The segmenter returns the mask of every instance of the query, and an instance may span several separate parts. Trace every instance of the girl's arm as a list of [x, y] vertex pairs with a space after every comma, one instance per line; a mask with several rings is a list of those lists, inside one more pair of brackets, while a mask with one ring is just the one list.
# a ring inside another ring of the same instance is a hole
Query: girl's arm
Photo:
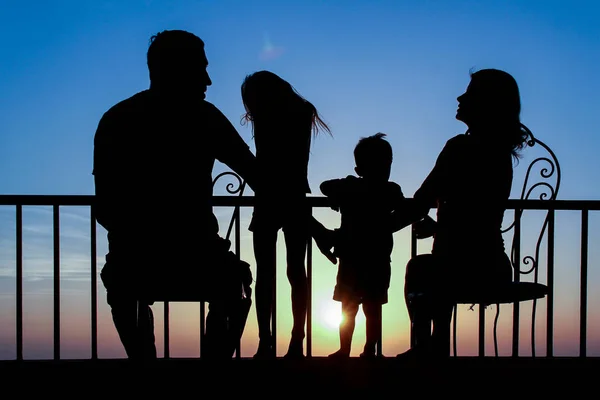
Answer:
[[337, 259], [332, 250], [334, 246], [335, 242], [335, 231], [327, 228], [321, 223], [312, 216], [309, 227], [311, 234], [314, 239], [317, 246], [322, 254], [330, 261], [334, 264], [337, 264]]

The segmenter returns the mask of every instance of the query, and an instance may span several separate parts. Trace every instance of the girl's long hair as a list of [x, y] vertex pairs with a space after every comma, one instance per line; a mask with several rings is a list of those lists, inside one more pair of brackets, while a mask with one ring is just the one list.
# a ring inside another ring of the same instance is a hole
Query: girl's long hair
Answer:
[[263, 118], [272, 118], [280, 115], [287, 116], [306, 112], [310, 114], [312, 131], [315, 136], [321, 131], [325, 131], [331, 135], [330, 127], [322, 120], [315, 106], [299, 94], [291, 84], [272, 72], [263, 70], [256, 72], [245, 77], [241, 87], [241, 94], [243, 103], [246, 111], [242, 118], [242, 124], [249, 122], [254, 126], [254, 122]]

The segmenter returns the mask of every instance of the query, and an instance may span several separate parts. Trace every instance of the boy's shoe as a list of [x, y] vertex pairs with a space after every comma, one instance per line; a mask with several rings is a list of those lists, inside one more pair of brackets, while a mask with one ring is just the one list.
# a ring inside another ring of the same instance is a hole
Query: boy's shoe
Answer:
[[340, 349], [340, 350], [328, 355], [328, 358], [335, 359], [347, 359], [350, 357], [349, 352], [344, 351]]
[[363, 352], [358, 356], [361, 358], [375, 358], [376, 356], [376, 343], [366, 343], [363, 349]]
[[375, 352], [367, 351], [363, 351], [359, 356], [360, 358], [373, 359], [377, 358], [377, 356]]
[[301, 341], [293, 341], [289, 343], [288, 351], [283, 358], [288, 359], [303, 359], [305, 358], [303, 350], [303, 345]]
[[275, 354], [274, 349], [268, 344], [263, 343], [265, 342], [259, 342], [259, 345], [257, 351], [253, 357], [253, 359], [275, 359]]
[[415, 360], [430, 360], [435, 358], [431, 351], [416, 347], [417, 348], [412, 348], [404, 352], [397, 355], [396, 357], [397, 359], [410, 361]]

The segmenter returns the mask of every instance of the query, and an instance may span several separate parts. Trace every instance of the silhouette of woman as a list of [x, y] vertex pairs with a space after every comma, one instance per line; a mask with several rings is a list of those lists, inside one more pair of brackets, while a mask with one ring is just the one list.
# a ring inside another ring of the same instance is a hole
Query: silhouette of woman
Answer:
[[450, 353], [450, 325], [455, 295], [462, 293], [481, 293], [511, 282], [513, 269], [505, 250], [501, 227], [507, 200], [510, 194], [513, 176], [513, 159], [517, 161], [527, 135], [520, 121], [521, 104], [518, 85], [510, 74], [496, 69], [484, 69], [473, 73], [465, 93], [458, 97], [457, 119], [467, 124], [467, 131], [448, 140], [440, 154], [433, 169], [413, 196], [417, 204], [421, 205], [426, 214], [432, 206], [437, 207], [437, 222], [428, 217], [413, 225], [417, 238], [434, 236], [431, 254], [418, 255], [407, 263], [405, 281], [405, 298], [415, 337], [414, 347], [397, 357], [422, 356], [447, 357]]
[[307, 176], [312, 133], [316, 136], [322, 129], [331, 134], [329, 128], [321, 119], [314, 105], [302, 97], [289, 83], [270, 71], [258, 71], [246, 77], [241, 87], [241, 93], [246, 112], [243, 120], [252, 122], [253, 136], [255, 141], [259, 180], [255, 194], [255, 203], [250, 229], [253, 233], [253, 243], [257, 269], [255, 297], [259, 334], [259, 345], [255, 358], [275, 357], [275, 348], [270, 327], [273, 310], [276, 260], [276, 246], [278, 231], [283, 231], [286, 246], [287, 276], [291, 286], [293, 327], [286, 358], [302, 358], [305, 321], [307, 308], [307, 280], [305, 266], [306, 247], [310, 237], [311, 223], [310, 209], [306, 203], [306, 194], [311, 192]]

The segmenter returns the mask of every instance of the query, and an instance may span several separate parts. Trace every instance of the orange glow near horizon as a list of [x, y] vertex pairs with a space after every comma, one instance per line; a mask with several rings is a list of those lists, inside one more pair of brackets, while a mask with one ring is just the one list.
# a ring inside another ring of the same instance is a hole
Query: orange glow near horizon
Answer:
[[[311, 319], [312, 356], [322, 357], [339, 349], [338, 325], [341, 319], [341, 305], [332, 298], [338, 267], [325, 259], [313, 244], [312, 249]], [[90, 279], [61, 280], [61, 358], [89, 358], [91, 354], [91, 298]], [[51, 359], [53, 355], [53, 295], [51, 278], [41, 281], [37, 278], [24, 280], [23, 350], [26, 359]], [[403, 297], [404, 269], [409, 257], [408, 247], [410, 231], [404, 230], [394, 235], [395, 245], [392, 256], [392, 277], [389, 293], [389, 302], [383, 306], [383, 354], [393, 356], [410, 348], [410, 325]], [[579, 355], [579, 297], [577, 292], [578, 274], [571, 274], [570, 281], [563, 279], [555, 289], [554, 326], [554, 355]], [[170, 357], [197, 357], [200, 353], [200, 305], [196, 303], [171, 303], [169, 311]], [[277, 354], [281, 356], [287, 351], [292, 326], [290, 288], [285, 271], [285, 247], [282, 238], [278, 241], [277, 266]], [[125, 354], [113, 324], [102, 283], [98, 279], [98, 354], [100, 358], [123, 358]], [[2, 294], [0, 304], [0, 359], [14, 359], [16, 355], [15, 293], [14, 280]], [[476, 308], [470, 312], [468, 304], [458, 306], [458, 329], [457, 346], [459, 355], [476, 355], [478, 350], [478, 334], [479, 314]], [[498, 344], [500, 355], [510, 355], [512, 348], [512, 305], [502, 305], [498, 329]], [[520, 305], [520, 355], [531, 355], [531, 322], [532, 302], [527, 302]], [[242, 342], [242, 357], [252, 357], [258, 345], [258, 334], [254, 305], [250, 312]], [[600, 316], [590, 307], [587, 326], [588, 355], [600, 355]], [[536, 355], [544, 355], [546, 351], [546, 298], [537, 302], [536, 329]], [[248, 222], [249, 210], [243, 210], [240, 246], [242, 258], [250, 263], [254, 276], [256, 272], [252, 250], [251, 234], [244, 228]], [[161, 302], [154, 305], [156, 343], [159, 356], [164, 356], [164, 307]], [[485, 310], [485, 328], [486, 354], [493, 355], [493, 325], [497, 307], [493, 306]], [[365, 340], [364, 314], [360, 310], [353, 339], [352, 355], [359, 355]], [[317, 209], [314, 215], [328, 227], [336, 227], [339, 223], [339, 215], [331, 210]], [[106, 234], [99, 228], [98, 235], [98, 270], [102, 269], [106, 248]], [[428, 251], [431, 242], [426, 240], [418, 243], [419, 253]], [[52, 264], [41, 254], [37, 259], [42, 261], [51, 276]], [[594, 304], [599, 295], [590, 290], [588, 304]], [[556, 266], [566, 265], [560, 258], [569, 255], [557, 254]], [[596, 248], [590, 248], [590, 259], [596, 259]], [[84, 268], [89, 268], [89, 260], [81, 259]], [[26, 261], [24, 269], [27, 274], [31, 267]], [[590, 280], [597, 271], [590, 268]], [[556, 232], [572, 232], [562, 227]], [[221, 221], [221, 226], [226, 227], [228, 221]], [[563, 222], [557, 217], [557, 226]], [[25, 238], [24, 243], [26, 250], [28, 242]]]

